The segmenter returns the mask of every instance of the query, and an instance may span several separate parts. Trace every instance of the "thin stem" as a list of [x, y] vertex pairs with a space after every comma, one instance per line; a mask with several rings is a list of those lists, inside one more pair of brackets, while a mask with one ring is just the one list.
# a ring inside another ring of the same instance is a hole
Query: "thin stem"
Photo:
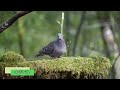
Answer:
[[64, 17], [64, 12], [62, 12], [62, 16], [61, 27], [61, 33], [63, 36], [63, 29]]

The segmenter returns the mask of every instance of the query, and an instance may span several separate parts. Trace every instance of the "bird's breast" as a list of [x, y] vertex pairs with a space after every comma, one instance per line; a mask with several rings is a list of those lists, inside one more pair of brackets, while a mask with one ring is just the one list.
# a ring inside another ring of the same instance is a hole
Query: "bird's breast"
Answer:
[[54, 47], [55, 46], [55, 48], [54, 48], [56, 52], [57, 51], [59, 53], [65, 53], [66, 51], [66, 45], [64, 41], [59, 41], [61, 42], [55, 43]]
[[66, 47], [64, 46], [65, 47], [61, 46], [58, 46], [56, 49], [57, 52], [64, 53], [66, 52]]

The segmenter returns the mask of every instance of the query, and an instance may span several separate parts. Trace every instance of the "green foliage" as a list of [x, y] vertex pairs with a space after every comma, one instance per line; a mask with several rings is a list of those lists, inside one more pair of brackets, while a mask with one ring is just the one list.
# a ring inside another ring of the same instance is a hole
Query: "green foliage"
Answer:
[[[111, 67], [111, 65], [108, 58], [103, 57], [97, 57], [99, 56], [93, 57], [65, 57], [53, 59], [45, 59], [32, 61], [28, 61], [24, 62], [24, 60], [22, 56], [18, 54], [12, 52], [8, 52], [2, 56], [2, 60], [5, 62], [0, 62], [0, 78], [24, 78], [31, 78], [48, 79], [104, 79], [108, 77], [108, 74]], [[13, 77], [9, 75], [4, 74], [4, 68], [9, 66], [12, 67], [24, 67], [30, 67], [30, 68], [35, 70], [35, 75], [32, 77]], [[20, 61], [16, 63], [13, 62], [13, 61]], [[11, 63], [8, 62], [12, 61]]]
[[[20, 36], [22, 33], [22, 38], [23, 46], [22, 50], [24, 53], [25, 58], [33, 58], [36, 54], [42, 48], [47, 44], [55, 39], [56, 39], [57, 32], [58, 33], [60, 33], [60, 25], [55, 21], [61, 21], [61, 15], [62, 11], [34, 11], [20, 18], [20, 22], [17, 21], [4, 32], [0, 34], [0, 55], [1, 55], [7, 51], [10, 50], [10, 51], [14, 51], [20, 54], [21, 54], [20, 45], [19, 46], [20, 40]], [[76, 56], [92, 56], [96, 55], [105, 56], [105, 52], [104, 43], [101, 37], [101, 33], [97, 15], [96, 16], [97, 11], [87, 11], [86, 16], [86, 18], [82, 27], [81, 30], [78, 42], [78, 44], [76, 48], [77, 52], [76, 51]], [[63, 31], [68, 33], [64, 34], [64, 38], [69, 38], [69, 41], [66, 42], [69, 49], [69, 56], [73, 55], [72, 54], [73, 44], [76, 32], [79, 24], [81, 20], [80, 21], [81, 13], [83, 11], [69, 11], [69, 28], [67, 31], [64, 27], [63, 29], [65, 30]], [[119, 37], [120, 29], [119, 31], [120, 26], [119, 24], [120, 18], [119, 16], [120, 12], [118, 11], [110, 11], [111, 14], [115, 20], [116, 21], [114, 21], [117, 27], [114, 32], [115, 32], [115, 35], [117, 38], [116, 42], [117, 40], [118, 45], [120, 45], [120, 35]], [[11, 16], [15, 14], [15, 11], [0, 11], [0, 23], [2, 23], [6, 20], [8, 20]], [[107, 12], [102, 13], [102, 11], [100, 12], [101, 16], [107, 14]], [[64, 19], [64, 26], [65, 28], [66, 27], [66, 23]], [[67, 11], [63, 12], [66, 14]]]
[[[21, 33], [24, 35], [23, 41], [24, 47], [23, 46], [24, 53], [26, 58], [33, 58], [34, 56], [40, 49], [53, 40], [56, 39], [56, 34], [60, 32], [60, 25], [55, 21], [61, 21], [61, 15], [62, 11], [40, 11], [42, 12], [37, 11], [33, 11], [33, 12], [20, 18], [22, 21], [20, 25], [19, 23], [20, 27], [19, 29], [18, 26], [17, 21], [9, 28], [5, 32], [1, 33], [0, 41], [1, 43], [0, 52], [3, 53], [7, 51], [8, 50], [14, 51], [18, 53], [20, 53], [19, 40], [18, 32], [22, 30], [20, 28], [24, 28], [24, 32]], [[95, 11], [94, 14], [92, 14], [89, 12], [86, 14], [88, 14], [84, 24], [83, 25], [82, 31], [80, 35], [77, 50], [77, 55], [82, 55], [84, 46], [86, 47], [90, 42], [88, 41], [94, 41], [90, 39], [92, 39], [96, 38], [100, 33], [97, 34], [98, 30], [91, 28], [84, 28], [88, 26], [86, 23], [91, 23], [91, 24], [90, 25], [95, 23], [96, 22], [96, 18], [94, 17], [95, 15]], [[72, 52], [72, 48], [73, 42], [75, 36], [74, 32], [75, 33], [80, 21], [81, 12], [76, 11], [70, 11], [70, 30], [67, 31], [70, 33], [69, 39], [70, 37], [70, 41], [67, 42], [69, 42], [71, 41], [70, 53]], [[5, 18], [2, 22], [4, 21], [13, 15], [13, 14], [12, 10], [11, 12], [4, 11], [4, 12], [5, 13], [1, 12], [1, 16]], [[100, 50], [103, 49], [102, 46], [98, 44], [99, 46], [97, 47], [96, 45], [92, 46], [97, 48], [96, 50]], [[96, 41], [100, 40], [98, 41], [101, 42], [101, 39], [98, 38]], [[64, 33], [64, 37], [68, 37], [66, 33], [66, 36]], [[101, 47], [101, 48], [98, 49], [98, 47]], [[65, 27], [65, 22], [64, 25]], [[94, 22], [92, 23], [90, 22]], [[86, 37], [86, 41], [85, 39]], [[88, 48], [90, 48], [89, 46]], [[65, 32], [65, 29], [64, 30]], [[87, 43], [84, 43], [85, 42]]]
[[23, 62], [26, 61], [23, 57], [23, 56], [15, 53], [15, 52], [10, 51], [8, 52], [7, 52], [1, 56], [0, 61], [1, 62], [13, 63], [17, 62], [15, 63], [19, 62]]

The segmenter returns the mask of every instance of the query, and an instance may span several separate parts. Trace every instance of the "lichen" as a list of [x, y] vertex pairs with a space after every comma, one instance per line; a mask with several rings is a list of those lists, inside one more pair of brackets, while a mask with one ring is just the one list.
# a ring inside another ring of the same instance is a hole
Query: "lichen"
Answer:
[[[17, 62], [16, 65], [13, 61], [19, 61], [18, 58], [14, 57], [17, 56], [17, 57], [20, 55], [13, 53], [16, 54], [12, 56], [13, 58], [10, 59], [12, 62], [13, 63], [7, 62], [9, 59], [3, 58], [3, 56], [6, 57], [3, 55], [1, 60], [5, 62], [0, 62], [0, 78], [24, 78], [31, 78], [48, 79], [104, 79], [108, 77], [109, 69], [110, 71], [111, 65], [109, 59], [108, 59], [104, 57], [97, 57], [99, 56], [93, 57], [64, 57], [53, 59], [30, 60], [25, 62], [22, 62], [25, 60], [23, 59], [22, 59], [23, 61]], [[35, 75], [32, 77], [15, 77], [8, 75], [7, 77], [5, 73], [4, 75], [4, 68], [9, 66], [12, 67], [29, 67], [35, 71]], [[7, 53], [8, 57], [10, 55], [11, 57], [10, 52], [9, 54]], [[12, 61], [11, 59], [15, 59]]]

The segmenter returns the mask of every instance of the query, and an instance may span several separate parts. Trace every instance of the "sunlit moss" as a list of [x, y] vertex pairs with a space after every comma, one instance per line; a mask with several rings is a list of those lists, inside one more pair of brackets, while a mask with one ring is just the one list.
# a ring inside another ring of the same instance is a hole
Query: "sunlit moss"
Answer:
[[7, 52], [1, 56], [0, 61], [1, 62], [8, 62], [6, 63], [10, 62], [8, 63], [13, 62], [21, 62], [26, 61], [23, 57], [23, 56], [18, 54], [14, 52], [8, 51], [10, 52]]
[[[110, 71], [111, 65], [109, 59], [108, 59], [104, 57], [72, 57], [65, 57], [53, 59], [50, 58], [50, 59], [33, 60], [31, 60], [24, 62], [17, 62], [16, 64], [13, 62], [11, 63], [7, 62], [9, 59], [9, 58], [4, 58], [6, 55], [11, 56], [15, 58], [11, 58], [10, 59], [12, 62], [12, 59], [14, 59], [13, 61], [18, 61], [18, 58], [15, 57], [20, 55], [14, 53], [14, 56], [12, 52], [11, 54], [13, 55], [10, 55], [10, 53], [6, 53], [4, 57], [4, 54], [2, 57], [2, 61], [4, 61], [5, 60], [6, 62], [0, 62], [0, 71], [1, 73], [0, 78], [22, 78], [20, 77], [13, 77], [9, 75], [7, 77], [4, 73], [4, 67], [9, 66], [16, 66], [25, 67], [27, 66], [34, 69], [35, 71], [35, 76], [31, 77], [22, 77], [23, 79], [26, 78], [31, 78], [48, 79], [104, 79], [108, 77], [109, 69]], [[21, 55], [20, 57], [22, 57]], [[23, 58], [22, 60], [24, 60]]]

